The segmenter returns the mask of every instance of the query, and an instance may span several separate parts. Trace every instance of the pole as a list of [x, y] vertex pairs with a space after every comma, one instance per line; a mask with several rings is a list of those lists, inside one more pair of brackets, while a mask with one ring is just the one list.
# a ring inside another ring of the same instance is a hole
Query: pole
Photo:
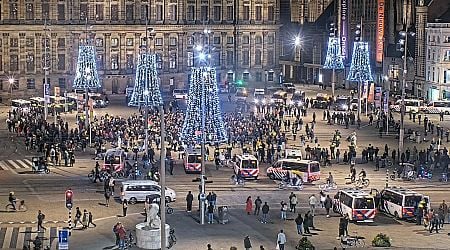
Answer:
[[68, 218], [69, 232], [69, 236], [71, 235], [72, 229], [72, 211], [71, 207], [68, 211]]
[[[202, 156], [201, 161], [201, 185], [200, 204], [200, 221], [201, 225], [205, 225], [205, 203], [203, 199], [205, 195], [205, 179], [204, 181], [205, 175], [205, 145], [206, 141], [205, 128], [205, 87], [205, 79], [203, 79], [202, 84], [202, 97], [201, 103], [202, 113], [202, 117], [201, 121], [202, 125], [202, 131], [201, 136], [202, 134], [201, 151]], [[200, 73], [202, 73], [201, 77], [204, 77], [202, 72]]]
[[385, 188], [388, 188], [389, 186], [389, 169], [386, 168], [386, 177]]
[[143, 154], [147, 154], [148, 150], [148, 135], [149, 137], [148, 130], [148, 95], [146, 95], [145, 98], [146, 98], [145, 113], [144, 118], [145, 116], [145, 123], [144, 121], [145, 129], [144, 127], [145, 135], [144, 147], [145, 153]]
[[404, 48], [403, 69], [403, 76], [401, 90], [401, 106], [400, 104], [401, 112], [400, 123], [399, 144], [399, 157], [404, 151], [404, 124], [405, 108], [404, 104], [405, 100], [405, 88], [406, 84], [407, 66], [407, 59], [408, 39], [408, 27], [406, 23], [405, 28], [405, 43]]
[[332, 97], [334, 101], [335, 93], [335, 89], [336, 77], [336, 73], [334, 67], [332, 70], [332, 81], [331, 85], [332, 89]]
[[45, 53], [44, 60], [44, 73], [45, 77], [44, 84], [45, 84], [44, 91], [44, 120], [47, 120], [48, 114], [48, 104], [47, 99], [48, 99], [46, 91], [49, 87], [48, 86], [48, 74], [49, 76], [47, 61], [47, 51], [48, 47], [47, 40], [47, 19], [45, 19], [44, 26], [44, 50], [44, 55]]
[[361, 112], [361, 89], [362, 85], [361, 87], [362, 83], [361, 81], [362, 80], [358, 81], [358, 111], [357, 116], [359, 119]]
[[[386, 121], [387, 125], [386, 123], [386, 136], [389, 132], [389, 122], [390, 116], [389, 101], [389, 97], [390, 93], [389, 88], [386, 92], [386, 97], [387, 101], [386, 101], [388, 108], [387, 107]], [[389, 84], [390, 86], [390, 83]]]
[[160, 197], [161, 203], [161, 235], [160, 233], [161, 239], [161, 249], [166, 249], [166, 213], [165, 186], [166, 188], [165, 179], [166, 168], [165, 165], [166, 154], [165, 139], [165, 127], [164, 108], [163, 103], [160, 107], [160, 118], [161, 140], [161, 176], [160, 180], [161, 192], [161, 199]]

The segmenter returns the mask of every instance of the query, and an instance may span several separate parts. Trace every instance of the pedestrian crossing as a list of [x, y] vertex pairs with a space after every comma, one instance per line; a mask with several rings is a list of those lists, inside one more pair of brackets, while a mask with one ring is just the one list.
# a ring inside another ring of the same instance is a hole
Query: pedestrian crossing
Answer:
[[[10, 171], [17, 174], [33, 174], [33, 165], [31, 160], [27, 159], [21, 159], [17, 160], [0, 160], [0, 171]], [[81, 168], [82, 167], [69, 167], [59, 166], [53, 167], [51, 164], [49, 167], [50, 175], [54, 175], [66, 177], [76, 177], [85, 176], [85, 174]]]
[[23, 159], [19, 160], [4, 160], [0, 161], [0, 170], [13, 170], [18, 169], [16, 170], [24, 169], [22, 170], [28, 169], [32, 169], [32, 164], [31, 160], [26, 159]]
[[43, 243], [44, 248], [48, 246], [50, 250], [57, 249], [58, 237], [58, 231], [62, 227], [47, 227], [46, 230], [38, 232], [36, 226], [22, 226], [20, 227], [0, 227], [0, 249], [24, 249], [29, 246], [31, 247], [26, 249], [33, 249], [33, 244], [32, 242], [37, 236], [41, 238]]

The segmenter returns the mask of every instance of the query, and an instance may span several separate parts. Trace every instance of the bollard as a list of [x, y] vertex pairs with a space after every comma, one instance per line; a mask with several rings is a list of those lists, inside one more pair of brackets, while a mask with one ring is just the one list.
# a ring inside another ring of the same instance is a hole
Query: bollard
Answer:
[[69, 236], [71, 236], [72, 228], [72, 210], [71, 208], [67, 211], [69, 211], [68, 213], [69, 217], [68, 215], [69, 219], [68, 221], [69, 227]]
[[389, 169], [386, 169], [386, 180], [385, 187], [388, 188], [389, 184]]

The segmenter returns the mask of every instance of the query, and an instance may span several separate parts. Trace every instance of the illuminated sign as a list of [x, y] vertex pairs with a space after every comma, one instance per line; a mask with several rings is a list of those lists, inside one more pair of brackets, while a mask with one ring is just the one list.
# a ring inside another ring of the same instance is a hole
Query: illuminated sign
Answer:
[[383, 59], [384, 41], [384, 20], [385, 4], [385, 0], [378, 0], [378, 6], [377, 23], [376, 44], [376, 61], [380, 63], [381, 63]]
[[341, 53], [344, 60], [344, 62], [347, 58], [347, 50], [348, 52], [347, 45], [347, 40], [348, 34], [347, 25], [348, 9], [348, 5], [347, 0], [341, 0], [341, 35]]

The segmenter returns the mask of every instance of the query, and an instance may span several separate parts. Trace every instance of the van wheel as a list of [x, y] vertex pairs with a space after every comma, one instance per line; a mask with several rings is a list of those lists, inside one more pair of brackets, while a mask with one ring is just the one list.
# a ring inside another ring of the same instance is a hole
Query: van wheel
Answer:
[[397, 211], [394, 212], [394, 216], [396, 219], [400, 219]]
[[450, 113], [449, 111], [445, 111], [444, 115], [445, 113], [445, 115], [449, 115]]
[[166, 203], [170, 203], [171, 202], [171, 198], [168, 196], [167, 195], [165, 201], [166, 199]]
[[137, 199], [134, 197], [133, 197], [129, 199], [129, 203], [132, 204], [136, 204], [137, 203]]
[[270, 175], [269, 173], [269, 177], [271, 180], [275, 180], [275, 176], [272, 172]]

